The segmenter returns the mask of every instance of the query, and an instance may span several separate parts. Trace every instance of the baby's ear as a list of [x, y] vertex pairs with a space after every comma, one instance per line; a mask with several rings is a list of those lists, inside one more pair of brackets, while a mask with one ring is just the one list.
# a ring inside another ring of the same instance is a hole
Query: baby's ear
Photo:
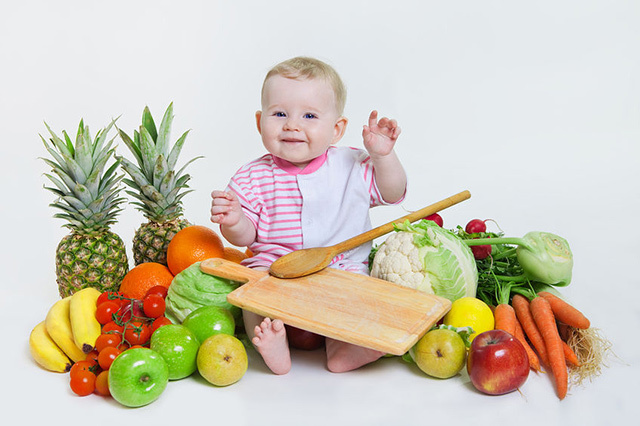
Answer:
[[258, 110], [255, 114], [256, 119], [256, 123], [258, 131], [261, 135], [261, 121], [262, 111]]
[[335, 124], [334, 129], [334, 137], [332, 143], [333, 144], [334, 144], [338, 143], [345, 133], [348, 122], [347, 118], [343, 116], [342, 116], [340, 117], [339, 117]]

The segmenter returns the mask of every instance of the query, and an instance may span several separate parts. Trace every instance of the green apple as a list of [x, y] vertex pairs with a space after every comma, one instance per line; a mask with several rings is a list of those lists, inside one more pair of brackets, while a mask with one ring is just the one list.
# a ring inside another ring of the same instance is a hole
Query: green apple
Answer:
[[150, 348], [160, 354], [164, 359], [168, 367], [169, 380], [178, 380], [189, 376], [197, 369], [196, 359], [199, 346], [199, 342], [195, 335], [186, 327], [180, 324], [169, 324], [159, 328], [152, 334], [150, 342]]
[[168, 381], [168, 367], [162, 356], [149, 348], [134, 348], [122, 352], [113, 362], [109, 369], [108, 378], [109, 391], [114, 399], [123, 405], [129, 407], [138, 407], [146, 405], [156, 400], [166, 388]]
[[443, 379], [449, 378], [455, 376], [465, 365], [467, 350], [464, 342], [461, 336], [455, 331], [447, 329], [435, 329], [426, 333], [411, 350], [411, 355], [418, 366], [422, 371], [430, 376]]
[[203, 306], [191, 312], [184, 320], [182, 324], [191, 330], [196, 336], [200, 342], [204, 342], [210, 336], [221, 333], [225, 334], [234, 335], [235, 331], [235, 321], [233, 316], [229, 310], [223, 307], [215, 306]]
[[197, 368], [202, 377], [212, 384], [218, 386], [225, 386], [233, 384], [242, 378], [248, 367], [248, 359], [246, 350], [240, 340], [234, 336], [226, 334], [215, 334], [204, 341], [200, 346], [197, 357]]

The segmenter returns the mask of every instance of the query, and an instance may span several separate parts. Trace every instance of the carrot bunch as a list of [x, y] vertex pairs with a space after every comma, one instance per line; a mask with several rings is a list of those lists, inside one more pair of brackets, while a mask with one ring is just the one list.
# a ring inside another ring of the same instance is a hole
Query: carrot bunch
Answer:
[[514, 294], [510, 305], [505, 302], [498, 304], [494, 312], [496, 327], [511, 333], [524, 345], [529, 357], [530, 367], [536, 371], [541, 371], [541, 364], [551, 370], [555, 385], [557, 395], [561, 399], [565, 398], [568, 388], [568, 364], [577, 367], [580, 363], [575, 353], [561, 338], [558, 327], [561, 324], [580, 329], [586, 329], [590, 327], [589, 320], [578, 310], [560, 298], [546, 291], [542, 291], [528, 298], [521, 294]]

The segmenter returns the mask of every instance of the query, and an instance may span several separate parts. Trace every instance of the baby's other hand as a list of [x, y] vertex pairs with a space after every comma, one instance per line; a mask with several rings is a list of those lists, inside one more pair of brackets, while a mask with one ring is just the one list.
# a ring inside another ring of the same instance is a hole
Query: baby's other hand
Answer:
[[228, 192], [215, 190], [211, 194], [212, 199], [211, 210], [211, 222], [227, 226], [233, 226], [239, 222], [243, 214], [240, 203], [236, 194], [232, 191]]
[[396, 141], [401, 131], [395, 119], [391, 119], [384, 117], [378, 121], [378, 112], [374, 110], [369, 117], [369, 123], [363, 127], [363, 135], [364, 145], [370, 155], [377, 156], [386, 156], [392, 151]]

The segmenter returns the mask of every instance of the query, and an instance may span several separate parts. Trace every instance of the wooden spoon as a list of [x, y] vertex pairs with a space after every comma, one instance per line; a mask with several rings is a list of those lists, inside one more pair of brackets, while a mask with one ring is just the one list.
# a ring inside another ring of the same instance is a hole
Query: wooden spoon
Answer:
[[331, 260], [339, 254], [371, 241], [392, 231], [394, 223], [401, 223], [405, 221], [414, 222], [425, 217], [470, 198], [470, 192], [466, 190], [438, 202], [373, 229], [332, 246], [302, 249], [287, 254], [274, 261], [269, 270], [270, 275], [280, 278], [293, 278], [300, 277], [320, 271], [330, 264]]

